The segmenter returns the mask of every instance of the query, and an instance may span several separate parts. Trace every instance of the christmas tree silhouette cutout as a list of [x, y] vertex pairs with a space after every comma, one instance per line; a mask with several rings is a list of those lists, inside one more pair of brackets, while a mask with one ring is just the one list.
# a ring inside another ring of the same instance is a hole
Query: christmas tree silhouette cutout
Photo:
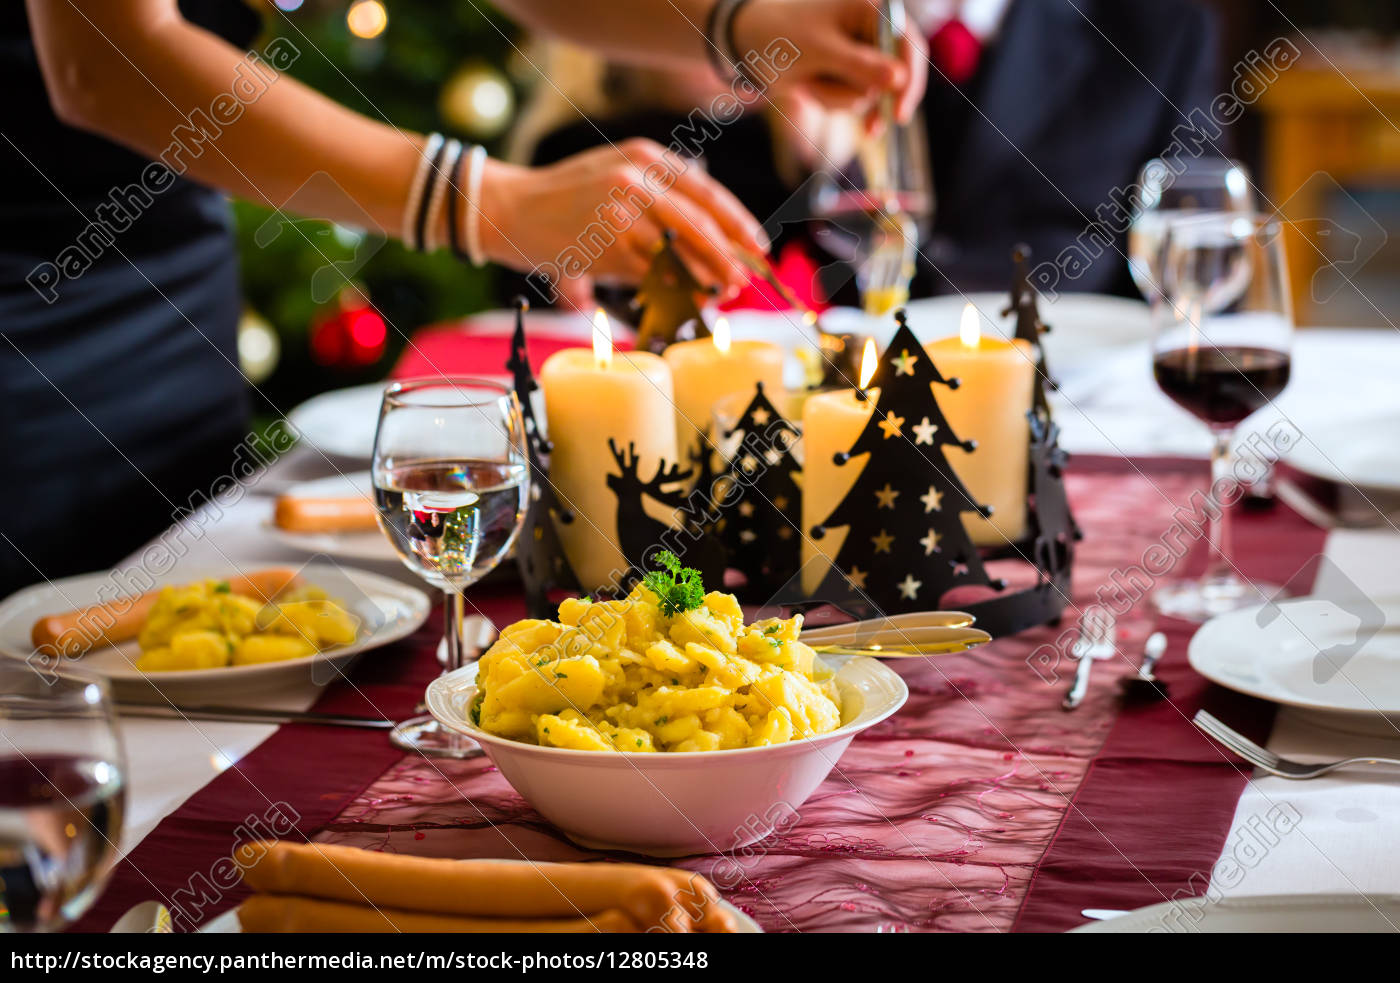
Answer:
[[688, 337], [699, 338], [709, 337], [711, 333], [702, 316], [701, 305], [708, 291], [691, 273], [675, 247], [674, 232], [666, 228], [649, 267], [638, 287], [633, 304], [641, 310], [636, 346], [638, 350], [660, 352], [676, 341], [685, 339], [682, 330], [688, 325], [694, 325]]
[[797, 477], [800, 467], [791, 452], [801, 433], [774, 408], [759, 381], [756, 394], [734, 427], [724, 436], [742, 435], [724, 473], [717, 480], [715, 498], [724, 513], [715, 526], [728, 552], [729, 566], [742, 572], [746, 580], [745, 595], [750, 598], [770, 598], [793, 579], [800, 567], [800, 535], [792, 517], [801, 515], [801, 492]]
[[551, 448], [535, 417], [531, 395], [538, 387], [529, 360], [523, 317], [530, 305], [524, 297], [515, 300], [516, 322], [506, 369], [511, 373], [525, 428], [531, 488], [516, 552], [517, 565], [524, 585], [527, 610], [532, 618], [550, 617], [554, 610], [547, 597], [551, 589], [574, 590], [578, 582], [569, 568], [557, 531], [557, 523], [568, 524], [575, 518], [559, 501], [548, 475], [548, 462]]
[[1000, 312], [1003, 317], [1014, 312], [1016, 317], [1014, 338], [1030, 343], [1038, 354], [1033, 397], [1033, 411], [1048, 418], [1050, 413], [1046, 389], [1057, 389], [1057, 385], [1049, 373], [1044, 347], [1040, 337], [1051, 330], [1041, 319], [1038, 308], [1038, 294], [1029, 281], [1028, 261], [1031, 255], [1030, 246], [1020, 243], [1013, 248], [1012, 256], [1015, 270], [1008, 306]]
[[939, 407], [932, 387], [958, 388], [958, 379], [944, 379], [907, 324], [903, 310], [894, 313], [899, 326], [870, 383], [880, 391], [871, 418], [848, 452], [836, 455], [837, 465], [862, 468], [850, 491], [825, 520], [810, 531], [814, 538], [823, 538], [829, 530], [844, 527], [847, 534], [816, 597], [852, 609], [876, 608], [885, 614], [936, 609], [944, 594], [957, 587], [977, 585], [1003, 589], [1004, 581], [990, 579], [961, 519], [964, 512], [990, 516], [991, 508], [976, 503], [947, 460], [943, 448], [951, 446], [975, 452], [976, 442], [958, 440]]

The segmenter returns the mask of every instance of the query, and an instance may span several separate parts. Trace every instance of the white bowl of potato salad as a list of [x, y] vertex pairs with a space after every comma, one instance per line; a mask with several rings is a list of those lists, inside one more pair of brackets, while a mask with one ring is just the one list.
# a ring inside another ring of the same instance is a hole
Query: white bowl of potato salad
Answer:
[[679, 599], [641, 584], [622, 600], [569, 599], [560, 604], [558, 621], [526, 620], [508, 626], [479, 662], [438, 678], [427, 688], [427, 707], [442, 723], [477, 740], [510, 784], [546, 818], [581, 845], [668, 857], [722, 851], [748, 845], [797, 820], [803, 802], [829, 774], [854, 736], [896, 712], [909, 695], [902, 678], [877, 660], [861, 657], [820, 657], [800, 640], [801, 616], [746, 623], [736, 598], [718, 591]]

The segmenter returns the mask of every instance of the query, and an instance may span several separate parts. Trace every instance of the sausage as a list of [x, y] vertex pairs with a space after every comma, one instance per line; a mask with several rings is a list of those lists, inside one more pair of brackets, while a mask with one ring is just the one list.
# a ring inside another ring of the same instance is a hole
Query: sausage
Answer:
[[489, 860], [450, 861], [375, 852], [326, 844], [254, 842], [244, 844], [233, 854], [249, 887], [261, 893], [299, 895], [354, 904], [467, 917], [568, 919], [618, 909], [643, 929], [663, 926], [674, 931], [733, 931], [729, 913], [718, 906], [718, 895], [706, 879], [689, 872], [650, 866], [604, 862], [507, 864]]
[[372, 501], [365, 497], [313, 498], [294, 497], [283, 495], [277, 499], [274, 514], [274, 524], [282, 529], [295, 532], [330, 532], [367, 531], [377, 528], [376, 509]]
[[582, 917], [551, 919], [480, 917], [435, 914], [356, 904], [280, 895], [255, 894], [244, 902], [239, 911], [239, 921], [245, 933], [500, 933], [635, 933], [640, 930], [622, 911], [611, 909]]
[[[124, 598], [68, 612], [40, 617], [31, 628], [31, 641], [37, 650], [53, 655], [76, 657], [91, 649], [120, 644], [137, 637], [162, 588], [158, 588], [133, 598]], [[227, 578], [232, 592], [267, 602], [299, 579], [292, 568], [272, 568]]]

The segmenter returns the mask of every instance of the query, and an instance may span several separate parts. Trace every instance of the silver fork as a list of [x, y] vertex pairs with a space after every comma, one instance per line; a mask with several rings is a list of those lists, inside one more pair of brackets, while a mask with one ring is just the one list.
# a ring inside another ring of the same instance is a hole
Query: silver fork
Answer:
[[1354, 764], [1378, 764], [1400, 767], [1400, 760], [1381, 757], [1355, 757], [1320, 763], [1305, 763], [1283, 758], [1250, 740], [1204, 710], [1199, 710], [1193, 719], [1195, 726], [1207, 735], [1255, 766], [1278, 777], [1295, 780], [1311, 779]]
[[1113, 613], [1104, 607], [1096, 605], [1085, 610], [1079, 625], [1079, 634], [1073, 646], [1073, 652], [1077, 660], [1075, 675], [1071, 686], [1062, 703], [1062, 709], [1069, 711], [1076, 709], [1081, 703], [1087, 693], [1092, 666], [1095, 661], [1111, 658], [1116, 652], [1115, 637], [1116, 619]]

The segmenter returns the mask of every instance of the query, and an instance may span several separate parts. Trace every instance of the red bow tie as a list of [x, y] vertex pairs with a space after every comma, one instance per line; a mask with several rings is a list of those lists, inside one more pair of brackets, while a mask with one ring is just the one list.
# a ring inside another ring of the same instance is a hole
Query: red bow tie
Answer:
[[961, 86], [973, 76], [982, 52], [982, 44], [961, 20], [954, 18], [945, 22], [929, 39], [929, 53], [933, 64], [950, 83]]

